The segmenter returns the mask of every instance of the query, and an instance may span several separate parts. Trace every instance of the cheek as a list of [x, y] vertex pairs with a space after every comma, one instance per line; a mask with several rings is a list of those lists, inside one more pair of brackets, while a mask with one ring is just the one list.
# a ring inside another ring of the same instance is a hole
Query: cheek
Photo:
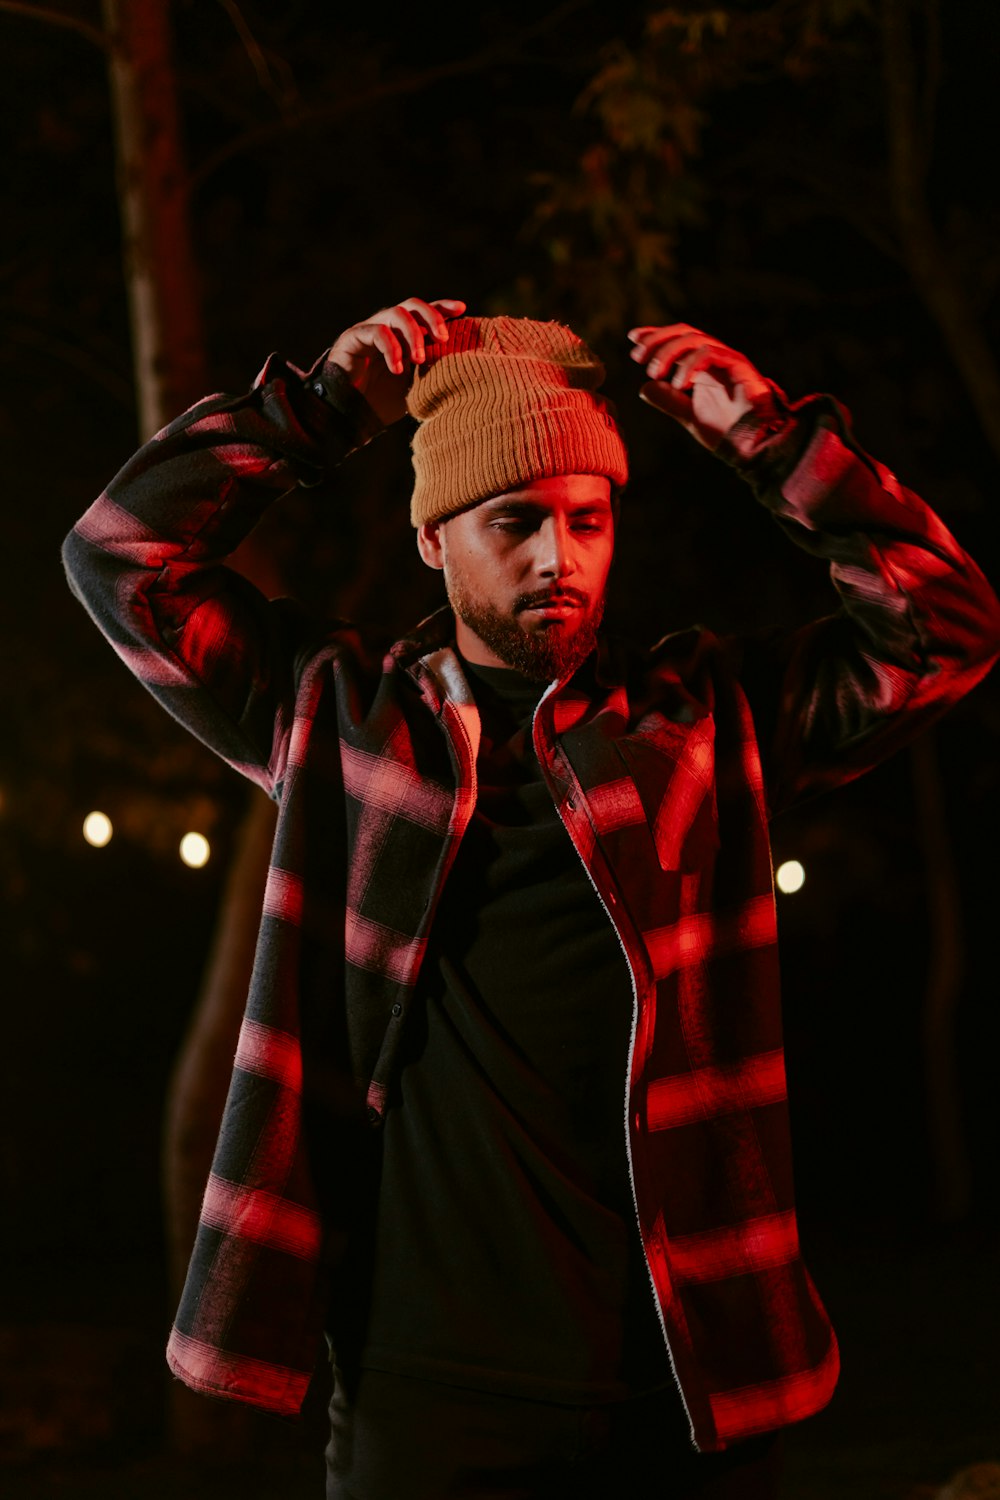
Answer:
[[613, 556], [613, 547], [602, 548], [590, 557], [586, 569], [586, 574], [595, 593], [603, 592], [609, 574]]
[[456, 585], [466, 597], [488, 600], [500, 593], [511, 580], [509, 561], [499, 554], [496, 548], [476, 540], [464, 539], [449, 547], [446, 562], [446, 581], [449, 587]]
[[493, 536], [469, 539], [463, 550], [462, 565], [467, 574], [472, 577], [483, 587], [517, 579], [524, 567], [524, 559], [518, 556], [517, 550], [504, 546]]

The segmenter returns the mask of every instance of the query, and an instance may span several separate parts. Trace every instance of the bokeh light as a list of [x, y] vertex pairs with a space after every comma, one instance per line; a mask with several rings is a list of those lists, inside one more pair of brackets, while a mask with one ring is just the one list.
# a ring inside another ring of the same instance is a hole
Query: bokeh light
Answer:
[[83, 821], [83, 835], [86, 841], [94, 847], [99, 848], [106, 846], [111, 840], [113, 833], [113, 826], [109, 817], [101, 811], [96, 810], [89, 813]]
[[187, 832], [180, 842], [179, 850], [182, 861], [191, 868], [201, 868], [206, 864], [210, 856], [210, 846], [208, 840], [202, 835], [196, 832]]
[[778, 889], [784, 894], [791, 894], [800, 890], [805, 882], [805, 871], [803, 866], [798, 860], [789, 860], [779, 865], [775, 873], [775, 881]]

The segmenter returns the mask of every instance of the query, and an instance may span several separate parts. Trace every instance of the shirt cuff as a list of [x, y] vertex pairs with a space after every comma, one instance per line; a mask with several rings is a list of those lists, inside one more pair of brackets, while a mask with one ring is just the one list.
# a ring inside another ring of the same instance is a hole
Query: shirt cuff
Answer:
[[329, 359], [329, 351], [325, 351], [302, 379], [307, 393], [322, 404], [318, 413], [322, 422], [325, 407], [327, 416], [331, 409], [349, 426], [353, 440], [350, 444], [351, 449], [362, 446], [385, 430], [384, 425], [361, 393], [352, 384], [345, 371], [336, 363]]
[[725, 435], [714, 452], [758, 492], [780, 486], [799, 464], [817, 428], [825, 418], [827, 425], [842, 425], [846, 416], [832, 398], [822, 394], [810, 395], [792, 404], [778, 386], [770, 384], [769, 391]]

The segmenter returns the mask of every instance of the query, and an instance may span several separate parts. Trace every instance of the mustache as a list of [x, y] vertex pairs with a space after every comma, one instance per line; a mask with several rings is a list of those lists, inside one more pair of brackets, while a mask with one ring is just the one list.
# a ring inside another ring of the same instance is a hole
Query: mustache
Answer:
[[589, 603], [589, 595], [579, 590], [566, 586], [554, 587], [531, 594], [524, 594], [517, 597], [514, 604], [514, 611], [517, 612], [550, 604], [564, 603], [586, 608]]

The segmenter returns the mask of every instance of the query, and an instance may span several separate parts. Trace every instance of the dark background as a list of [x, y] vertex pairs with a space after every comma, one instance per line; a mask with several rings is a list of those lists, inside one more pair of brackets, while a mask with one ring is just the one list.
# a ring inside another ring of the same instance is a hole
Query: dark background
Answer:
[[[599, 348], [634, 461], [613, 588], [621, 627], [647, 640], [696, 620], [727, 630], [806, 619], [831, 605], [823, 569], [788, 546], [738, 483], [665, 419], [639, 405], [623, 332], [635, 322], [686, 320], [743, 349], [793, 395], [831, 389], [851, 407], [861, 442], [932, 502], [995, 584], [1000, 578], [995, 449], [892, 207], [879, 3], [728, 5], [726, 30], [672, 32], [657, 6], [517, 3], [471, 10], [458, 23], [446, 9], [177, 0], [172, 21], [211, 389], [244, 389], [272, 348], [305, 365], [348, 324], [403, 295], [462, 296], [472, 309], [564, 317]], [[247, 790], [146, 700], [66, 591], [57, 555], [61, 537], [137, 443], [105, 54], [85, 29], [101, 27], [99, 5], [65, 0], [58, 25], [45, 6], [0, 5], [5, 150], [0, 165], [0, 429], [6, 497], [0, 805], [4, 1026], [0, 1058], [3, 1296], [0, 1443], [22, 1494], [112, 1493], [154, 1493], [164, 1470], [160, 1349], [171, 1312], [163, 1267], [159, 1159], [165, 1081], [191, 1012]], [[991, 677], [947, 718], [919, 765], [908, 751], [853, 786], [775, 826], [775, 859], [801, 858], [807, 884], [779, 902], [803, 1239], [843, 1339], [847, 1374], [833, 1409], [794, 1435], [788, 1496], [929, 1495], [954, 1467], [1000, 1456], [997, 1367], [997, 1015], [993, 955], [1000, 701]], [[996, 24], [991, 3], [906, 6], [920, 90], [924, 189], [936, 241], [990, 350], [998, 348], [998, 176], [980, 165], [998, 136]], [[283, 502], [265, 525], [289, 586], [309, 601], [400, 631], [436, 603], [439, 584], [416, 560], [406, 516], [408, 434], [400, 428], [355, 459], [335, 486]], [[953, 1039], [968, 1190], [942, 1196], [927, 1105], [924, 1007], [941, 875], [954, 874], [964, 957]], [[311, 1493], [314, 1430], [252, 1438]], [[181, 865], [176, 842], [191, 827], [211, 838], [212, 860], [199, 872]], [[95, 806], [112, 816], [117, 835], [103, 851], [83, 843], [81, 820]], [[914, 775], [927, 776], [948, 837], [930, 841]]]

